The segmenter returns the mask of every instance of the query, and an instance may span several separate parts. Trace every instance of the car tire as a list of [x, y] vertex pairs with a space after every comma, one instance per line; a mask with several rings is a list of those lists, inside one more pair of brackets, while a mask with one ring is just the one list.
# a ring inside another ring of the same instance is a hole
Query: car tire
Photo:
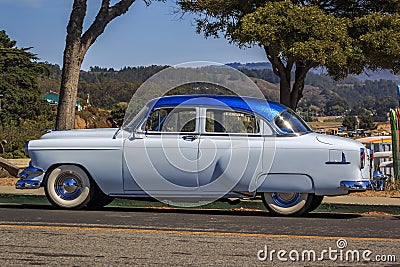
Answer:
[[98, 184], [93, 183], [93, 193], [91, 197], [89, 202], [87, 204], [87, 209], [92, 210], [99, 210], [103, 208], [105, 206], [111, 203], [114, 199], [114, 198], [107, 195], [103, 193], [103, 191], [96, 185]]
[[262, 193], [262, 199], [265, 206], [272, 214], [280, 216], [299, 216], [304, 214], [308, 212], [308, 209], [312, 201], [313, 194], [306, 193], [292, 192], [288, 193], [270, 192]]
[[308, 206], [308, 211], [306, 212], [311, 212], [318, 208], [322, 202], [324, 198], [324, 196], [313, 195], [312, 198], [312, 200], [309, 207]]
[[80, 167], [73, 165], [62, 165], [53, 169], [46, 178], [44, 182], [44, 187], [46, 196], [50, 203], [58, 208], [73, 209], [79, 209], [85, 207], [89, 202], [93, 194], [93, 183], [86, 172]]

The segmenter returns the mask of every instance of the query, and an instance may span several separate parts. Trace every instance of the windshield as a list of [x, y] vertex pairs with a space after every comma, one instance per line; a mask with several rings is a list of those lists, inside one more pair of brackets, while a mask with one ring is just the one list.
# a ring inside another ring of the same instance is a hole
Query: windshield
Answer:
[[285, 134], [300, 134], [305, 133], [313, 131], [312, 130], [296, 113], [291, 110], [286, 110], [281, 113], [275, 117], [274, 121], [279, 130]]
[[[136, 130], [143, 118], [145, 116], [149, 109], [148, 105], [145, 105], [135, 117], [129, 122], [125, 125], [123, 125], [123, 129], [127, 131], [132, 132]], [[125, 122], [129, 121], [125, 116]]]

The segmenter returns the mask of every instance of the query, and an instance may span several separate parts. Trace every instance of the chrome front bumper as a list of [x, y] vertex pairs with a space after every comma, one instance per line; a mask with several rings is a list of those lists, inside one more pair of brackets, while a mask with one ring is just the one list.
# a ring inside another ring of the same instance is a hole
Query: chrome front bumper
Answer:
[[16, 186], [15, 184], [16, 189], [36, 189], [40, 188], [40, 186], [41, 182], [36, 180], [19, 180], [18, 182], [17, 180]]
[[364, 180], [360, 181], [341, 181], [340, 184], [340, 188], [345, 190], [353, 192], [356, 191], [361, 191], [372, 190], [373, 188], [371, 181], [367, 180]]
[[16, 189], [35, 189], [39, 188], [41, 184], [41, 180], [40, 176], [44, 175], [44, 171], [38, 168], [34, 167], [31, 164], [21, 172], [21, 173], [17, 176], [21, 178], [15, 185]]

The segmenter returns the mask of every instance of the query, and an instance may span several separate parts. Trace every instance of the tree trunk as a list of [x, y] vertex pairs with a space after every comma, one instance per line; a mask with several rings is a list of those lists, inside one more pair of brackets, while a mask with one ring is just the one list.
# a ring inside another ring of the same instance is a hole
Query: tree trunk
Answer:
[[303, 96], [304, 84], [305, 86], [305, 81], [307, 74], [312, 67], [312, 65], [308, 64], [305, 63], [301, 61], [297, 61], [296, 64], [295, 77], [295, 81], [292, 88], [290, 95], [291, 100], [290, 107], [295, 111], [299, 102]]
[[83, 29], [83, 24], [87, 8], [87, 0], [74, 0], [69, 22], [68, 21], [66, 43], [64, 53], [62, 75], [62, 80], [61, 82], [58, 109], [56, 120], [56, 130], [69, 130], [74, 128], [75, 110], [80, 70], [85, 53], [86, 52], [82, 52], [81, 37]]
[[287, 76], [283, 74], [284, 75], [280, 75], [280, 103], [289, 107], [291, 107], [291, 86], [290, 81], [291, 77], [289, 76], [288, 78]]
[[[291, 108], [295, 111], [299, 102], [303, 96], [304, 85], [305, 79], [309, 70], [313, 67], [315, 67], [313, 64], [301, 61], [294, 61], [294, 59], [286, 59], [286, 66], [277, 52], [270, 46], [264, 46], [265, 51], [268, 59], [272, 65], [273, 71], [280, 79], [280, 103]], [[295, 82], [291, 85], [292, 69], [295, 64]]]
[[6, 160], [4, 158], [0, 157], [0, 167], [4, 168], [11, 176], [16, 177], [17, 177], [19, 172], [20, 168], [10, 163]]
[[74, 128], [75, 112], [80, 70], [84, 57], [89, 48], [104, 31], [109, 22], [115, 18], [127, 12], [129, 8], [136, 0], [121, 0], [112, 6], [110, 6], [111, 0], [102, 0], [101, 7], [94, 21], [87, 30], [83, 34], [83, 24], [87, 8], [87, 0], [74, 0], [74, 2], [67, 29], [66, 46], [64, 52], [64, 57], [58, 109], [56, 121], [56, 130], [68, 130]]
[[291, 71], [293, 64], [293, 62], [289, 60], [285, 66], [278, 53], [270, 46], [264, 46], [265, 51], [268, 59], [272, 65], [273, 73], [279, 77], [280, 77], [280, 103], [289, 107], [290, 107], [291, 99]]
[[80, 44], [67, 44], [64, 54], [64, 59], [59, 101], [57, 116], [56, 130], [68, 130], [74, 128], [74, 122], [79, 79], [81, 65], [83, 60], [83, 57], [80, 52]]

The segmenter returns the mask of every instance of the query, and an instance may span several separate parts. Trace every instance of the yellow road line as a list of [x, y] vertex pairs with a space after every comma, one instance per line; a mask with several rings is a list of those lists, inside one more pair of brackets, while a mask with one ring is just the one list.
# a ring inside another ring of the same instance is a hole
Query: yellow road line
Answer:
[[[217, 236], [238, 237], [250, 237], [269, 238], [304, 239], [327, 240], [336, 240], [344, 237], [318, 236], [292, 235], [276, 235], [272, 234], [250, 233], [217, 232], [187, 231], [170, 230], [150, 229], [140, 229], [118, 228], [87, 227], [76, 227], [60, 226], [38, 225], [10, 225], [4, 224], [0, 225], [0, 229], [26, 229], [49, 230], [74, 231], [89, 231], [108, 232], [131, 233], [143, 233], [181, 235]], [[400, 239], [396, 238], [374, 238], [352, 237], [345, 237], [346, 240], [361, 241], [373, 241], [396, 242], [400, 242]]]

